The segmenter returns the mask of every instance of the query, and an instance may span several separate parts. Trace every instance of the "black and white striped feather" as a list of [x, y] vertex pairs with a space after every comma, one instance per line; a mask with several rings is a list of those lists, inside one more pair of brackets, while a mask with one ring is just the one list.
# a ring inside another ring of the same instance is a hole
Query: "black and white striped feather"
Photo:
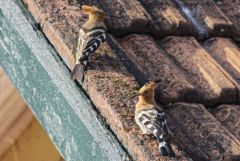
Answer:
[[143, 132], [143, 133], [152, 134], [156, 137], [159, 143], [159, 150], [161, 155], [164, 156], [174, 156], [174, 154], [171, 148], [171, 147], [167, 141], [166, 136], [168, 135], [168, 131], [164, 112], [158, 109], [154, 108], [155, 109], [148, 109], [142, 110], [136, 114], [135, 118], [136, 122], [139, 126]]
[[101, 43], [105, 42], [106, 38], [106, 29], [103, 27], [96, 27], [94, 28], [89, 30], [82, 28], [80, 29], [79, 33], [78, 44], [76, 54], [76, 64], [71, 75], [71, 78], [80, 80], [82, 82], [84, 78], [84, 71], [86, 70], [88, 63], [88, 59], [91, 53], [92, 53], [99, 47]]
[[79, 63], [83, 63], [83, 62], [88, 60], [88, 58], [90, 55], [92, 53], [99, 47], [101, 43], [105, 41], [106, 37], [106, 29], [103, 27], [97, 27], [90, 30], [87, 30], [83, 28], [80, 29], [80, 32], [78, 40], [77, 60]]

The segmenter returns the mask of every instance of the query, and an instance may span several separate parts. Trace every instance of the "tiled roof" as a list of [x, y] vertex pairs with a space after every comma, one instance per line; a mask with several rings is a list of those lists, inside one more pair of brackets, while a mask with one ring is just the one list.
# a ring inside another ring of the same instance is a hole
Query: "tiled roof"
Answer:
[[[86, 74], [85, 88], [94, 103], [112, 129], [134, 160], [142, 161], [153, 160], [191, 160], [203, 161], [208, 160], [218, 161], [223, 160], [240, 160], [240, 141], [239, 137], [240, 107], [240, 50], [238, 41], [240, 34], [240, 23], [239, 19], [240, 13], [240, 1], [232, 0], [201, 0], [168, 0], [164, 1], [150, 0], [104, 0], [93, 3], [105, 10], [107, 14], [121, 17], [119, 18], [107, 18], [106, 22], [110, 35], [106, 43], [91, 58], [91, 65]], [[75, 0], [53, 0], [49, 1], [41, 0], [23, 0], [47, 37], [71, 70], [74, 64], [73, 54], [77, 43], [78, 30], [87, 18], [79, 9], [80, 3]], [[171, 138], [177, 158], [164, 158], [159, 156], [156, 141], [153, 137], [141, 136], [140, 132], [134, 121], [134, 107], [136, 99], [124, 102], [128, 98], [148, 79], [158, 79], [163, 79], [158, 87], [156, 99], [162, 104], [167, 115], [169, 126], [172, 132]]]

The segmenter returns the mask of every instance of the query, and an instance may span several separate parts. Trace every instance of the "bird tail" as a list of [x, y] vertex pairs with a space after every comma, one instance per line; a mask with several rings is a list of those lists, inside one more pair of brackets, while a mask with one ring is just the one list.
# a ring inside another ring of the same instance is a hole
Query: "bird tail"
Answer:
[[72, 80], [76, 80], [80, 81], [81, 84], [84, 80], [84, 73], [86, 66], [85, 65], [81, 63], [77, 63], [71, 73], [71, 78]]
[[160, 136], [157, 136], [157, 139], [159, 143], [159, 147], [160, 155], [163, 156], [173, 157], [175, 156], [173, 151], [169, 143], [164, 140], [163, 141], [162, 135], [158, 135]]

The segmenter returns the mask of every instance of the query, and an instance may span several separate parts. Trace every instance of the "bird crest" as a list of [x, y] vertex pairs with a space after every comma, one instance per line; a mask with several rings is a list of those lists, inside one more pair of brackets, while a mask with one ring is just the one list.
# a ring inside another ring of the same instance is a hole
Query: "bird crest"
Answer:
[[101, 9], [99, 9], [99, 8], [95, 6], [83, 5], [82, 8], [83, 13], [90, 15], [93, 15], [100, 18], [104, 18], [105, 14], [105, 12]]
[[140, 96], [141, 95], [146, 94], [151, 92], [155, 92], [153, 91], [158, 87], [158, 83], [161, 81], [159, 80], [155, 81], [149, 81], [146, 83], [145, 84], [143, 87], [142, 86], [140, 90], [139, 91]]

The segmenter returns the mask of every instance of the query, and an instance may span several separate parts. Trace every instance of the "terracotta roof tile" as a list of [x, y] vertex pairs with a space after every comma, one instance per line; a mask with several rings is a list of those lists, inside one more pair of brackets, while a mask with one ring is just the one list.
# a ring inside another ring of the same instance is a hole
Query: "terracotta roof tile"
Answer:
[[[176, 137], [178, 135], [178, 131], [184, 131], [186, 137], [180, 139], [183, 139], [182, 146], [184, 146], [189, 153], [195, 153], [191, 157], [195, 160], [222, 160], [224, 157], [224, 160], [234, 160], [239, 159], [240, 149], [240, 144], [239, 140], [235, 137], [228, 131], [208, 112], [204, 106], [196, 104], [177, 103], [172, 106], [168, 108], [168, 112], [170, 113], [171, 117], [175, 119], [175, 121], [179, 123], [181, 128], [176, 128], [174, 129]], [[193, 144], [187, 144], [183, 141], [190, 139], [193, 141]], [[199, 151], [197, 153], [194, 151]], [[190, 135], [190, 137], [187, 136]]]
[[209, 104], [213, 104], [223, 100], [227, 102], [228, 101], [232, 101], [238, 99], [238, 90], [228, 77], [224, 74], [223, 69], [218, 69], [218, 65], [203, 47], [192, 37], [167, 37], [160, 42], [160, 46], [167, 52], [178, 66], [185, 74], [189, 82], [191, 82], [197, 91], [195, 94], [195, 98], [191, 99], [199, 102]]
[[106, 21], [106, 23], [108, 27], [109, 32], [116, 34], [114, 35], [119, 35], [126, 34], [130, 32], [147, 32], [147, 26], [151, 18], [150, 17], [143, 7], [139, 2], [140, 1], [134, 0], [129, 1], [127, 0], [109, 0], [105, 1], [99, 1], [100, 5], [109, 15], [114, 16], [121, 17], [119, 18], [112, 18], [107, 16]]
[[202, 38], [210, 36], [232, 35], [232, 31], [231, 29], [233, 24], [232, 23], [223, 13], [216, 5], [212, 0], [204, 0], [200, 1], [196, 0], [175, 0], [179, 7], [181, 8], [182, 12], [188, 19], [197, 32], [198, 32], [199, 38]]
[[194, 34], [190, 24], [188, 22], [180, 12], [177, 7], [175, 3], [171, 0], [161, 1], [163, 0], [154, 1], [156, 0], [140, 0], [141, 3], [148, 12], [152, 19], [152, 23], [149, 24], [150, 33], [154, 36], [157, 37], [162, 37], [168, 35], [174, 34], [181, 35], [188, 35], [186, 34], [192, 35]]
[[[189, 95], [193, 95], [196, 90], [188, 81], [186, 77], [183, 73], [173, 62], [165, 52], [161, 49], [159, 47], [152, 37], [145, 35], [130, 35], [119, 41], [126, 54], [128, 58], [129, 58], [145, 77], [145, 80], [149, 79], [150, 80], [155, 80], [161, 78], [162, 80], [158, 88], [158, 99], [163, 103], [167, 103], [179, 101], [188, 101], [192, 100]], [[132, 73], [137, 76], [140, 73]], [[138, 79], [144, 79], [143, 77]], [[144, 43], [144, 48], [143, 46]]]
[[225, 38], [213, 38], [208, 40], [207, 40], [204, 45], [207, 50], [208, 50], [210, 55], [229, 73], [240, 85], [240, 49], [231, 39]]
[[216, 5], [220, 8], [225, 15], [233, 22], [234, 30], [234, 34], [237, 38], [238, 37], [240, 36], [240, 20], [239, 22], [240, 14], [240, 1], [236, 0], [215, 0]]
[[224, 126], [240, 141], [240, 128], [239, 130], [240, 124], [240, 106], [238, 105], [221, 105], [211, 110], [211, 112], [216, 119]]

